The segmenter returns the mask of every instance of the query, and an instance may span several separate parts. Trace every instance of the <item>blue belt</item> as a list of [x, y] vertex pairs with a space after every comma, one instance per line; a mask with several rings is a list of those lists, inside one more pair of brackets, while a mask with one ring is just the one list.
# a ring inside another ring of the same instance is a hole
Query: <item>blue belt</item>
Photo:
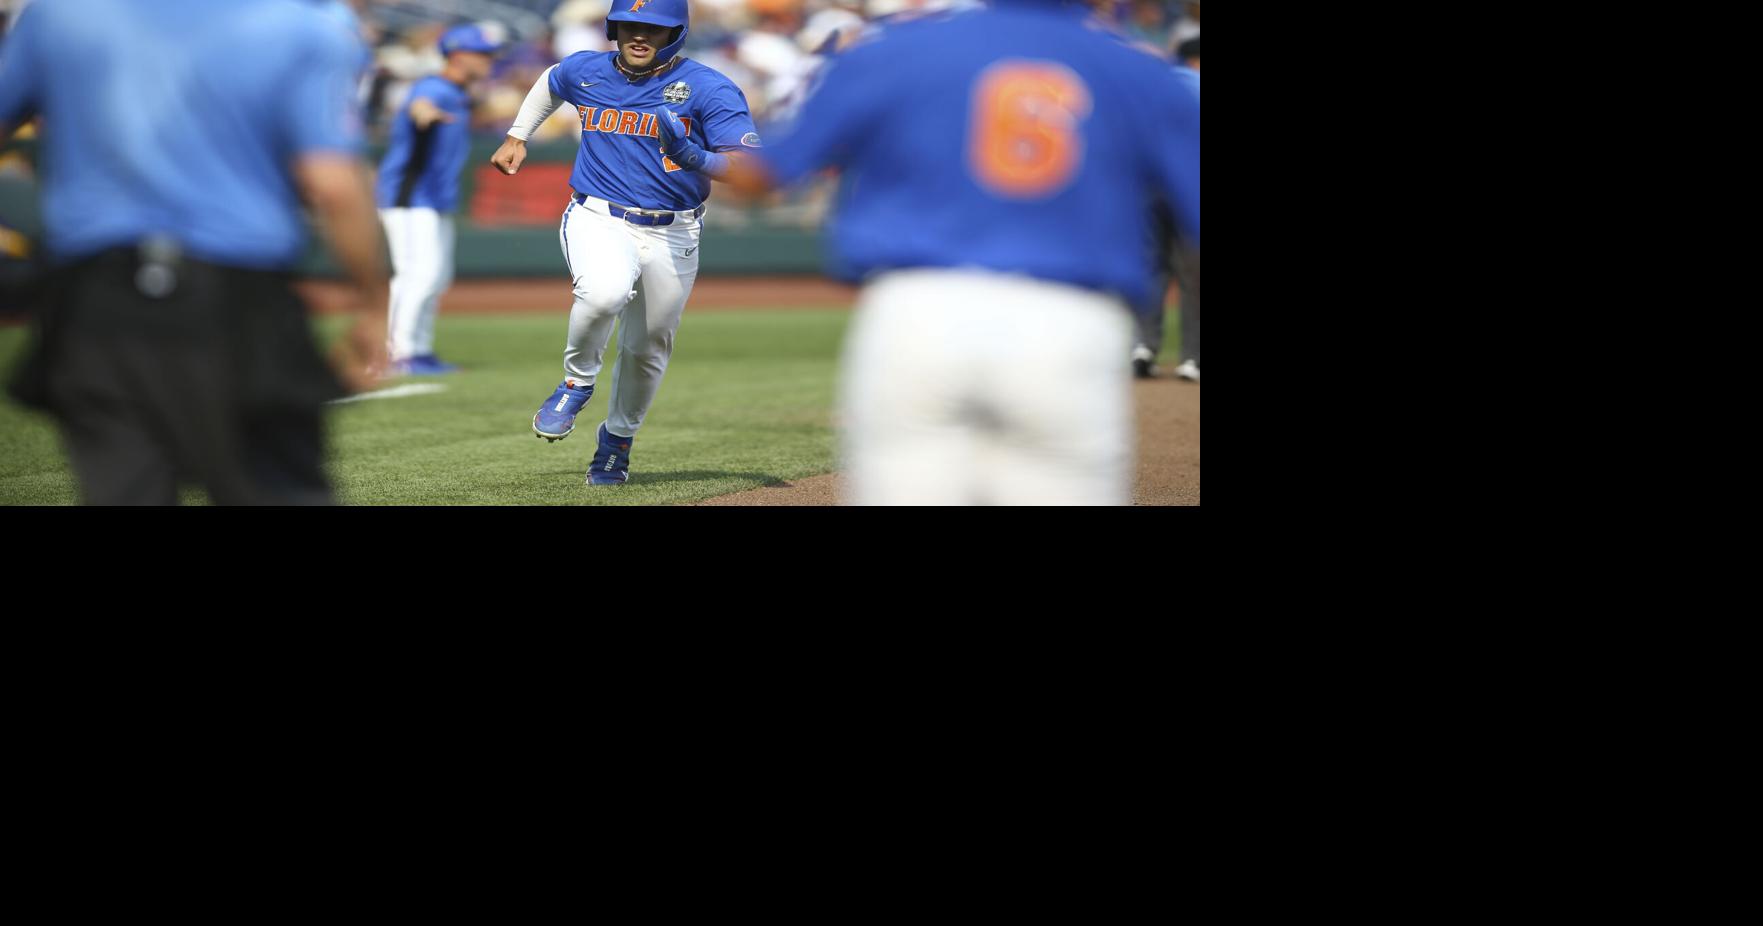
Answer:
[[[611, 217], [620, 218], [631, 224], [646, 226], [667, 226], [674, 222], [676, 213], [671, 211], [648, 211], [624, 207], [608, 203], [608, 210]], [[586, 201], [592, 197], [577, 193], [571, 198], [577, 205], [585, 205]], [[689, 212], [693, 219], [700, 218], [704, 212], [704, 206], [701, 204]]]

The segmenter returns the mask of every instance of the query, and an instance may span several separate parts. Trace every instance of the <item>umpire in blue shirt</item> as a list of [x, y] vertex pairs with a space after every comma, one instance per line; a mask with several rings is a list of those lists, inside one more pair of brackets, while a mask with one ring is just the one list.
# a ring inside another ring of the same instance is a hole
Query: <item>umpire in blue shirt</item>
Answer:
[[[176, 504], [179, 483], [198, 483], [217, 504], [324, 504], [334, 500], [323, 471], [322, 403], [362, 386], [384, 365], [385, 262], [365, 165], [360, 160], [360, 119], [353, 92], [362, 45], [312, 0], [199, 0], [146, 4], [130, 0], [53, 0], [30, 5], [0, 45], [0, 137], [40, 115], [45, 247], [51, 268], [47, 311], [40, 316], [32, 351], [13, 386], [14, 396], [54, 414], [87, 504]], [[332, 371], [315, 347], [304, 306], [290, 287], [290, 272], [306, 247], [302, 202], [312, 209], [359, 297], [358, 315]]]

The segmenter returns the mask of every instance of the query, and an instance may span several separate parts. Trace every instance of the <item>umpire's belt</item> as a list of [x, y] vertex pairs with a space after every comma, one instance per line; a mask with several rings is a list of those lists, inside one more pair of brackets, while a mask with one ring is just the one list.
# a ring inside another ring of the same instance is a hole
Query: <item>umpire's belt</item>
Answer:
[[678, 212], [653, 210], [646, 210], [620, 206], [597, 198], [577, 193], [571, 198], [575, 203], [587, 207], [593, 205], [605, 208], [608, 215], [614, 218], [620, 218], [630, 224], [646, 226], [670, 226], [677, 218], [683, 221], [692, 221], [701, 217], [705, 210], [703, 203], [692, 210]]

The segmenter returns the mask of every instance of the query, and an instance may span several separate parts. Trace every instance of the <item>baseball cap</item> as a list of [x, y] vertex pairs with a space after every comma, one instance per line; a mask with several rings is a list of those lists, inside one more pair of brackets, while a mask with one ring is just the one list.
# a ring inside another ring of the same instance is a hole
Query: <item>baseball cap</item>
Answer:
[[489, 21], [458, 25], [447, 30], [440, 38], [439, 48], [443, 55], [459, 51], [497, 54], [507, 37], [507, 30], [500, 23]]

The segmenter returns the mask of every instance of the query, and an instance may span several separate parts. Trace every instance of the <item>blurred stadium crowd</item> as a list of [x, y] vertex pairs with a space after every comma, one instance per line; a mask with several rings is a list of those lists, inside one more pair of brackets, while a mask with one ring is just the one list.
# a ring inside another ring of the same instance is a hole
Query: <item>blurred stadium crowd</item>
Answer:
[[[355, 9], [373, 58], [362, 88], [371, 127], [382, 137], [389, 118], [414, 80], [439, 71], [443, 61], [435, 44], [445, 28], [465, 20], [500, 22], [509, 29], [510, 44], [480, 94], [472, 130], [492, 138], [504, 132], [536, 78], [548, 66], [577, 51], [613, 49], [604, 32], [608, 0], [336, 0]], [[691, 26], [685, 53], [732, 78], [744, 90], [755, 118], [762, 122], [780, 103], [799, 93], [816, 66], [816, 53], [850, 36], [866, 22], [916, 11], [977, 4], [980, 0], [691, 0]], [[1098, 13], [1124, 32], [1172, 58], [1179, 43], [1199, 36], [1200, 3], [1177, 0], [1097, 0]], [[578, 128], [573, 115], [560, 111], [534, 140], [566, 139]], [[33, 0], [0, 0], [0, 33], [12, 19]]]
[[[487, 140], [499, 139], [510, 125], [529, 89], [547, 67], [580, 50], [612, 51], [604, 29], [609, 0], [311, 0], [352, 9], [371, 57], [364, 69], [361, 93], [371, 141], [384, 142], [394, 113], [415, 81], [440, 71], [443, 60], [436, 43], [446, 28], [467, 21], [500, 23], [509, 41], [490, 78], [475, 89], [472, 133]], [[866, 23], [931, 10], [979, 5], [983, 0], [691, 0], [691, 22], [685, 54], [727, 75], [741, 87], [760, 126], [799, 101], [826, 53], [855, 37]], [[1174, 61], [1181, 44], [1199, 38], [1201, 3], [1181, 0], [1088, 0], [1098, 16], [1141, 44]], [[812, 226], [824, 215], [825, 193], [805, 192], [768, 196], [764, 210], [771, 222]], [[534, 142], [571, 141], [580, 130], [576, 113], [564, 106], [534, 135]], [[29, 176], [32, 170], [22, 155], [0, 153], [0, 175]], [[40, 0], [0, 0], [0, 35], [25, 7]], [[740, 210], [721, 210], [710, 224], [746, 225], [752, 218]], [[19, 137], [32, 136], [28, 126]]]
[[[357, 5], [368, 45], [374, 49], [372, 72], [365, 90], [370, 122], [380, 131], [412, 82], [440, 69], [441, 59], [435, 45], [442, 30], [463, 19], [492, 20], [509, 26], [511, 43], [481, 92], [473, 131], [493, 137], [504, 133], [530, 87], [545, 68], [578, 51], [613, 49], [605, 34], [605, 0], [372, 0]], [[735, 80], [746, 95], [755, 118], [762, 123], [779, 104], [799, 94], [816, 67], [816, 54], [852, 37], [866, 22], [916, 11], [975, 4], [979, 0], [691, 0], [692, 20], [685, 53]], [[1102, 16], [1128, 34], [1171, 58], [1179, 43], [1199, 36], [1200, 3], [1175, 0], [1105, 0], [1096, 4]], [[567, 138], [580, 129], [573, 114], [560, 111], [534, 139], [538, 141]]]

